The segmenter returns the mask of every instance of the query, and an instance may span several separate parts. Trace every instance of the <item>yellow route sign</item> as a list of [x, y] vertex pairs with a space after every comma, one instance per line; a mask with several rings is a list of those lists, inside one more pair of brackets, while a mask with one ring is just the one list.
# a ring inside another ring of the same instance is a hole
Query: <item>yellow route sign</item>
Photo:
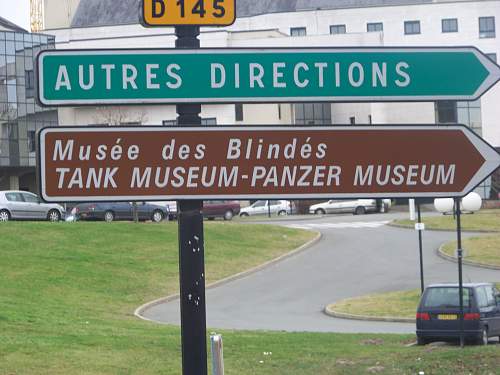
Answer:
[[189, 25], [212, 26], [227, 26], [233, 24], [236, 17], [235, 4], [236, 0], [142, 0], [142, 19], [145, 26], [172, 26]]

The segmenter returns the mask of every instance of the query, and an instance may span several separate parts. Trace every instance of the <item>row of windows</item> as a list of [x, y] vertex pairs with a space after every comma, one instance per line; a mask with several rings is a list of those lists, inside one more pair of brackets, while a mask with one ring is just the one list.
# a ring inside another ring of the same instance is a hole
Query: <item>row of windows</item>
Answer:
[[18, 139], [10, 135], [14, 132], [8, 134], [9, 138], [0, 138], [0, 156], [7, 156], [3, 154], [9, 154], [9, 147], [1, 147], [4, 145], [10, 146], [14, 141], [16, 144], [16, 149], [19, 150], [19, 147], [27, 147], [27, 151], [30, 153], [34, 153], [36, 150], [36, 130], [27, 130], [26, 135], [27, 138], [20, 138]]
[[[201, 125], [206, 126], [213, 126], [217, 125], [217, 119], [215, 118], [202, 118], [201, 121]], [[178, 121], [176, 120], [165, 120], [161, 122], [163, 126], [178, 126]]]
[[[479, 38], [493, 38], [496, 36], [495, 23], [495, 17], [479, 17]], [[421, 26], [420, 21], [417, 20], [413, 21], [404, 21], [404, 31], [405, 35], [421, 34]], [[450, 18], [446, 19], [442, 19], [442, 33], [449, 33], [458, 32], [458, 19], [454, 18]], [[344, 24], [330, 25], [330, 34], [346, 34], [346, 25]], [[367, 23], [367, 32], [374, 32], [383, 31], [383, 22], [375, 22], [373, 23]], [[306, 27], [295, 27], [290, 29], [290, 36], [305, 36], [307, 33]]]
[[[457, 123], [464, 124], [471, 128], [479, 135], [481, 135], [482, 126], [481, 115], [481, 107], [480, 100], [472, 102], [440, 101], [436, 103], [436, 120], [438, 124]], [[295, 121], [295, 125], [325, 125], [332, 124], [331, 107], [331, 103], [299, 103], [294, 105]], [[236, 121], [243, 121], [243, 105], [238, 103], [235, 107], [235, 113]], [[202, 125], [206, 126], [217, 125], [217, 118], [203, 118]], [[162, 122], [164, 126], [178, 126], [177, 120], [166, 120]], [[352, 126], [356, 124], [356, 117], [349, 117], [349, 122]], [[372, 124], [372, 118], [369, 114], [367, 123]]]

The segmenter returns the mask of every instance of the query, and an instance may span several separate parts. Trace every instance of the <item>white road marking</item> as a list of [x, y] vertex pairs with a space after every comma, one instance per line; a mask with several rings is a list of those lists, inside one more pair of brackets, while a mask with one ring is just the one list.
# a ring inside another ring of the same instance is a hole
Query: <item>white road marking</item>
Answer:
[[298, 229], [349, 229], [372, 228], [377, 228], [386, 225], [391, 221], [374, 221], [372, 222], [354, 222], [332, 223], [318, 223], [296, 224], [291, 224], [285, 226]]

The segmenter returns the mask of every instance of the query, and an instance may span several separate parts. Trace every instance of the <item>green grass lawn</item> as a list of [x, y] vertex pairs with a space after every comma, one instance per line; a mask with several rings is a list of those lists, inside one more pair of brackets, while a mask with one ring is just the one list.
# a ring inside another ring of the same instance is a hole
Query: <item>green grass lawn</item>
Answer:
[[[474, 214], [465, 214], [461, 215], [462, 230], [475, 231], [500, 231], [500, 210], [482, 210]], [[424, 212], [422, 221], [425, 223], [426, 229], [456, 230], [456, 222], [454, 219], [453, 215], [443, 215], [426, 217]], [[414, 221], [403, 219], [405, 220], [396, 220], [392, 223], [414, 229]]]
[[369, 295], [345, 299], [330, 305], [332, 309], [339, 312], [357, 315], [362, 315], [374, 317], [386, 317], [409, 318], [414, 319], [417, 305], [420, 295], [420, 290], [411, 290], [409, 291], [400, 291], [376, 294]]
[[[329, 307], [338, 312], [375, 317], [392, 317], [409, 318], [414, 319], [420, 296], [420, 289], [390, 292], [369, 295], [346, 299], [340, 301], [332, 304]], [[500, 282], [496, 286], [500, 289]]]
[[[155, 374], [180, 375], [180, 328], [141, 321], [133, 316], [133, 310], [142, 303], [177, 291], [177, 225], [173, 223], [159, 225], [123, 223], [1, 223], [0, 228], [0, 375], [88, 375]], [[457, 348], [406, 348], [405, 344], [413, 339], [412, 335], [354, 335], [270, 332], [223, 331], [226, 374], [301, 375], [362, 374], [377, 371], [386, 374], [414, 374], [421, 370], [429, 374], [483, 374], [497, 373], [500, 361], [497, 348], [468, 347], [463, 352]], [[292, 229], [264, 226], [245, 226], [223, 223], [206, 223], [206, 275], [209, 282], [229, 275], [265, 261], [294, 248], [311, 238], [314, 234]]]
[[[462, 246], [465, 251], [465, 255], [464, 260], [480, 263], [492, 265], [500, 267], [500, 235], [495, 235], [493, 236], [486, 236], [467, 238], [462, 241]], [[442, 250], [448, 255], [455, 257], [455, 253], [457, 248], [457, 241], [452, 241], [443, 246]]]

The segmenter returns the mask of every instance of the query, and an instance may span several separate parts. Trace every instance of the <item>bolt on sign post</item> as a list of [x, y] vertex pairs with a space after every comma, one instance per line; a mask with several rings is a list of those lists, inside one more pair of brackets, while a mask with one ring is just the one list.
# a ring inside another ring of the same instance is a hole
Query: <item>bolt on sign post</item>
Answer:
[[235, 0], [142, 0], [142, 24], [147, 27], [160, 26], [158, 27], [187, 25], [196, 26], [228, 26], [234, 24], [236, 17], [235, 5]]
[[464, 100], [476, 100], [500, 79], [500, 67], [474, 47], [444, 48], [362, 48], [192, 49], [185, 45], [183, 49], [119, 50], [47, 50], [38, 54], [38, 98], [43, 105], [81, 105], [179, 103], [292, 102], [344, 101], [348, 102]]
[[[106, 127], [98, 128], [90, 127], [45, 128], [39, 132], [39, 164], [41, 197], [48, 202], [71, 201], [98, 201], [238, 199], [289, 199], [417, 197], [462, 197], [472, 190], [500, 166], [500, 154], [465, 126], [403, 125], [378, 126], [303, 127], [298, 126], [242, 127]], [[191, 246], [189, 252], [198, 251], [198, 246]], [[115, 147], [119, 142], [120, 152]]]

